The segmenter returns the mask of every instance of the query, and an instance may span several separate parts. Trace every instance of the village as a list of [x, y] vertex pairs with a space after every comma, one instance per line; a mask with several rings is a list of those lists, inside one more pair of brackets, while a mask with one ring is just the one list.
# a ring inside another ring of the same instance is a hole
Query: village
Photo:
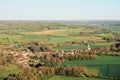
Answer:
[[5, 54], [16, 57], [13, 61], [15, 61], [12, 63], [16, 63], [21, 65], [25, 67], [29, 66], [29, 63], [28, 63], [30, 59], [31, 56], [35, 56], [36, 55], [40, 57], [40, 56], [49, 55], [57, 55], [59, 57], [63, 57], [65, 54], [68, 55], [82, 54], [86, 54], [91, 52], [90, 51], [91, 49], [89, 43], [88, 45], [88, 49], [84, 50], [71, 50], [66, 52], [62, 50], [60, 51], [56, 50], [58, 51], [50, 52], [41, 52], [33, 53], [29, 50], [26, 51], [28, 52], [22, 51], [18, 51], [4, 50], [0, 50], [0, 53]]
[[29, 48], [26, 52], [24, 51], [18, 51], [4, 50], [0, 50], [0, 53], [5, 54], [12, 56], [14, 56], [15, 57], [13, 61], [13, 63], [16, 63], [23, 66], [24, 67], [28, 67], [29, 66], [29, 62], [31, 58], [30, 57], [36, 56], [36, 55], [40, 57], [46, 55], [48, 56], [53, 55], [54, 56], [55, 55], [59, 57], [63, 57], [67, 55], [67, 56], [76, 55], [82, 54], [85, 55], [83, 54], [95, 55], [99, 53], [101, 53], [101, 54], [106, 51], [109, 51], [113, 49], [113, 46], [108, 47], [108, 49], [104, 48], [101, 48], [91, 49], [90, 45], [88, 43], [88, 46], [86, 50], [80, 50], [82, 49], [74, 50], [67, 51], [61, 50], [54, 51], [44, 52], [38, 52], [34, 53], [29, 50]]

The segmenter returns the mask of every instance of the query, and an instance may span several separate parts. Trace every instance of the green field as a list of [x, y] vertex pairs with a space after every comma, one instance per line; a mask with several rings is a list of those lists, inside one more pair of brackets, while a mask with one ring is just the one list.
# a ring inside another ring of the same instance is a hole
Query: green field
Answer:
[[111, 26], [106, 26], [105, 29], [110, 30], [114, 32], [120, 32], [120, 27], [119, 26], [109, 27]]
[[[74, 45], [70, 46], [62, 46], [56, 47], [52, 50], [63, 50], [67, 51], [67, 50], [80, 49], [87, 49], [88, 45]], [[98, 48], [107, 46], [117, 43], [115, 42], [107, 42], [103, 43], [94, 43], [90, 44], [90, 46], [93, 50], [93, 48]]]
[[[63, 30], [64, 29], [60, 30], [49, 30], [35, 31], [37, 32], [33, 31], [26, 31], [26, 30], [24, 31], [23, 29], [19, 29], [3, 30], [5, 31], [0, 30], [0, 44], [3, 45], [6, 43], [9, 44], [19, 44], [23, 41], [25, 41], [28, 40], [26, 41], [33, 40], [47, 43], [59, 43], [63, 42], [76, 41], [82, 41], [86, 40], [84, 41], [97, 42], [106, 42], [101, 38], [104, 37], [108, 37], [110, 33], [102, 34], [103, 33], [97, 34], [93, 34], [96, 29], [96, 28], [94, 29], [90, 28], [92, 29], [88, 29], [86, 28], [81, 27], [77, 29], [71, 29], [65, 30], [67, 29]], [[73, 46], [73, 47], [78, 49], [77, 46]], [[98, 47], [100, 46], [98, 45], [97, 45]], [[93, 47], [94, 49], [94, 44]], [[65, 48], [67, 47], [62, 47]], [[71, 49], [70, 46], [69, 48]]]
[[21, 70], [17, 65], [13, 64], [9, 64], [8, 66], [0, 66], [0, 80], [7, 77], [9, 74], [16, 73], [20, 72]]
[[50, 43], [50, 42], [54, 43], [59, 42], [64, 42], [68, 41], [69, 38], [71, 40], [69, 37], [63, 36], [49, 35], [25, 35], [27, 36], [23, 36], [22, 39], [25, 40], [34, 40], [44, 42]]
[[0, 37], [1, 35], [0, 40], [0, 44], [4, 44], [6, 43], [11, 45], [12, 44], [20, 43], [20, 42], [28, 40], [28, 41], [31, 40], [39, 41], [47, 43], [58, 43], [72, 41], [83, 41], [85, 40], [94, 41], [98, 40], [96, 41], [103, 41], [102, 38], [94, 35], [84, 34], [86, 35], [81, 35], [80, 32], [86, 33], [87, 31], [87, 33], [90, 32], [94, 32], [94, 30], [92, 29], [83, 29], [83, 27], [78, 28], [80, 29], [71, 29], [65, 30], [67, 29], [63, 30], [64, 29], [60, 30], [50, 30], [34, 31], [27, 31], [23, 29], [13, 29], [15, 28], [8, 30], [6, 29], [2, 31], [1, 29], [0, 32]]
[[74, 77], [62, 76], [56, 75], [48, 79], [45, 80], [103, 80], [105, 79], [92, 78], [86, 78], [78, 77]]
[[99, 56], [97, 60], [84, 60], [72, 61], [68, 61], [63, 63], [62, 66], [86, 66], [88, 69], [88, 73], [95, 75], [98, 75], [104, 77], [120, 77], [120, 68], [119, 70], [120, 66], [120, 57], [116, 56]]
[[23, 38], [21, 39], [26, 40], [35, 40], [40, 41], [47, 42], [51, 43], [49, 42], [54, 43], [58, 43], [72, 41], [79, 41], [88, 40], [93, 41], [97, 39], [97, 41], [102, 41], [102, 39], [96, 36], [91, 36], [93, 35], [88, 36], [90, 35], [82, 36], [78, 33], [83, 32], [91, 32], [95, 31], [91, 29], [87, 30], [89, 29], [83, 30], [82, 31], [80, 27], [79, 29], [75, 29], [65, 30], [67, 29], [63, 30], [45, 30], [38, 32], [21, 32], [21, 34], [25, 35], [21, 37]]

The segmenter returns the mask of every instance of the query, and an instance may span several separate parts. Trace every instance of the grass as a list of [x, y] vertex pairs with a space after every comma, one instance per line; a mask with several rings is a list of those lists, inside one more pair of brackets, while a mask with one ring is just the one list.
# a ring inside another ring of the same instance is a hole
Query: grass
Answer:
[[[110, 65], [109, 68], [109, 72], [107, 72], [107, 76], [109, 77], [113, 76], [111, 77], [120, 77], [120, 69], [119, 71], [120, 65]], [[118, 74], [119, 74], [119, 75], [118, 76]]]
[[[88, 35], [84, 36], [79, 36], [81, 35], [75, 36], [70, 35], [73, 34], [79, 34], [79, 32], [91, 32], [95, 31], [91, 29], [86, 29], [81, 28], [77, 29], [71, 29], [55, 30], [44, 30], [40, 31], [40, 29], [38, 33], [38, 31], [34, 32], [36, 31], [27, 31], [23, 29], [13, 29], [10, 31], [11, 30], [7, 30], [1, 31], [0, 29], [1, 34], [0, 32], [1, 39], [0, 37], [0, 41], [3, 45], [3, 43], [16, 44], [13, 42], [17, 42], [19, 43], [26, 40], [32, 40], [50, 43], [58, 43], [72, 41], [82, 41], [86, 40], [87, 42], [87, 40], [92, 41], [102, 41], [101, 37], [93, 36], [95, 35], [91, 36], [86, 36]], [[9, 38], [9, 40], [2, 40], [5, 38]], [[5, 34], [6, 33], [8, 34]]]
[[88, 66], [94, 66], [99, 65], [97, 66], [102, 65], [114, 64], [112, 65], [116, 64], [120, 64], [120, 57], [118, 56], [99, 56], [98, 59], [94, 60], [80, 60], [72, 61], [68, 61], [63, 63], [62, 66], [69, 66], [67, 65], [74, 66], [79, 66], [83, 65]]
[[52, 35], [57, 33], [58, 34], [64, 32], [66, 30], [46, 30], [39, 32], [35, 32], [36, 35]]
[[25, 35], [27, 36], [23, 36], [22, 39], [25, 40], [36, 40], [46, 42], [50, 43], [48, 42], [55, 42], [53, 43], [60, 42], [64, 42], [68, 40], [68, 38], [64, 36], [60, 36], [46, 35]]
[[[29, 41], [31, 40], [38, 41], [46, 43], [62, 43], [72, 41], [78, 41], [91, 40], [95, 40], [100, 41], [102, 40], [98, 37], [92, 36], [70, 36], [70, 34], [78, 34], [80, 32], [84, 32], [87, 30], [79, 29], [71, 29], [65, 30], [67, 29], [63, 30], [48, 30], [38, 31], [40, 32], [36, 31], [37, 32], [33, 31], [35, 32], [31, 31], [27, 31], [23, 29], [13, 29], [9, 30], [5, 29], [4, 31], [0, 30], [0, 37], [1, 35], [0, 40], [0, 45], [12, 45], [12, 46], [16, 44], [21, 44], [22, 41]], [[89, 32], [93, 31], [89, 29]], [[74, 46], [74, 48], [77, 48], [77, 46]]]
[[106, 34], [102, 33], [104, 34], [95, 34], [96, 36], [103, 37], [108, 37], [109, 35], [110, 34]]
[[67, 30], [41, 30], [43, 31], [31, 32], [21, 32], [21, 34], [28, 35], [51, 35], [62, 36], [66, 36], [64, 35], [68, 34]]
[[0, 34], [0, 45], [9, 44], [13, 45], [14, 44], [22, 42], [21, 41], [21, 36], [19, 35], [14, 35], [4, 34]]
[[97, 75], [107, 77], [120, 77], [120, 69], [119, 71], [120, 65], [120, 57], [118, 56], [99, 56], [98, 59], [94, 60], [84, 60], [70, 61], [65, 62], [60, 66], [86, 66], [88, 70], [88, 73], [93, 75]]
[[[87, 49], [88, 45], [73, 45], [71, 46], [62, 46], [56, 47], [52, 50], [65, 50], [66, 51], [76, 49]], [[96, 43], [90, 44], [90, 47], [93, 48], [98, 48], [108, 46], [113, 44], [117, 42], [106, 42], [104, 43]]]
[[2, 79], [6, 77], [10, 74], [13, 73], [17, 73], [21, 71], [21, 70], [17, 65], [13, 64], [8, 64], [10, 65], [3, 67], [5, 66], [0, 66], [0, 79]]
[[56, 75], [46, 80], [102, 80], [104, 79], [91, 78], [87, 78], [79, 77], [75, 77], [63, 76]]
[[99, 75], [100, 67], [87, 67], [87, 73], [93, 75], [98, 76]]
[[76, 41], [82, 41], [88, 39], [86, 40], [89, 40], [89, 37], [86, 37], [87, 38], [85, 39], [85, 37], [75, 37], [77, 36], [74, 37], [70, 36], [66, 36], [52, 35], [25, 35], [21, 38], [24, 40], [36, 40], [50, 43], [58, 43], [63, 42], [74, 41], [78, 40]]
[[55, 47], [54, 50], [66, 50], [67, 52], [67, 50], [80, 49], [85, 49], [86, 47], [86, 46], [74, 45], [70, 46], [65, 46]]
[[[47, 41], [53, 43], [57, 43], [71, 41], [76, 41], [91, 40], [92, 41], [98, 39], [96, 40], [101, 41], [101, 38], [94, 36], [79, 36], [81, 35], [75, 36], [71, 36], [71, 34], [79, 34], [79, 32], [87, 32], [85, 31], [89, 32], [93, 32], [95, 30], [89, 29], [84, 29], [84, 30], [80, 28], [81, 29], [69, 29], [65, 30], [67, 29], [63, 30], [45, 30], [38, 32], [22, 32], [20, 33], [27, 36], [23, 36], [22, 39], [29, 40], [43, 40], [41, 41], [46, 42]], [[50, 38], [50, 40], [48, 41], [48, 38]]]
[[120, 32], [120, 27], [119, 26], [109, 27], [111, 26], [107, 26], [104, 28], [113, 32]]

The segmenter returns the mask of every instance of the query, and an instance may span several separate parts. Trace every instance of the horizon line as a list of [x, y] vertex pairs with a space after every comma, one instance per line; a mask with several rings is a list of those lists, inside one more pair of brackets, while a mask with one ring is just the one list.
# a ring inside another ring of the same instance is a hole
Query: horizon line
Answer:
[[12, 19], [14, 20], [10, 19], [4, 19], [6, 20], [2, 19], [0, 21], [120, 21], [120, 19], [84, 19], [76, 20], [78, 19], [74, 20], [76, 19], [72, 20], [73, 19], [69, 20], [71, 19], [66, 20], [68, 19], [64, 19], [62, 20], [60, 19], [56, 20], [58, 19], [54, 20], [51, 20], [47, 19], [49, 20], [45, 19], [47, 20], [41, 19], [42, 20], [38, 19]]

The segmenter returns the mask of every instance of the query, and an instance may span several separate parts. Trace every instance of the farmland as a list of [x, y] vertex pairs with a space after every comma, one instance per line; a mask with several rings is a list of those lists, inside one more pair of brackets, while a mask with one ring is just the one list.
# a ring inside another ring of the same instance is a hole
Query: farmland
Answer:
[[[109, 27], [105, 27], [105, 29], [105, 30], [103, 30], [104, 28], [100, 27], [96, 27], [96, 26], [92, 28], [82, 27], [83, 26], [72, 25], [76, 27], [72, 27], [72, 29], [70, 24], [70, 26], [66, 25], [68, 26], [62, 24], [61, 26], [57, 26], [57, 25], [61, 25], [60, 24], [50, 23], [33, 23], [29, 24], [29, 22], [23, 23], [15, 22], [15, 24], [13, 24], [9, 22], [8, 24], [2, 23], [1, 23], [0, 27], [1, 25], [0, 36], [1, 36], [0, 41], [2, 43], [7, 42], [9, 44], [17, 44], [14, 42], [16, 42], [20, 43], [21, 41], [30, 40], [35, 40], [43, 42], [58, 43], [62, 42], [75, 41], [81, 41], [86, 40], [86, 41], [88, 40], [92, 42], [106, 42], [101, 38], [106, 37], [114, 36], [114, 33], [112, 33], [116, 30], [113, 29], [119, 30], [119, 27], [111, 28], [109, 30]], [[48, 27], [49, 27], [50, 30], [46, 29], [43, 29], [47, 27]], [[41, 27], [38, 27], [38, 25], [41, 26]], [[2, 27], [2, 26], [6, 26], [7, 27]], [[28, 27], [23, 27], [23, 26], [27, 26]], [[52, 26], [56, 26], [56, 27], [55, 28]], [[105, 32], [106, 29], [108, 31], [106, 32]], [[36, 28], [33, 27], [36, 26]], [[64, 26], [65, 28], [65, 29], [63, 28]], [[44, 25], [45, 27], [43, 28]], [[12, 34], [12, 39], [11, 37]], [[56, 29], [57, 27], [57, 31]], [[112, 32], [110, 32], [111, 30]], [[17, 26], [18, 25], [20, 26]]]
[[120, 61], [119, 63], [120, 59], [119, 57], [109, 56], [99, 56], [97, 60], [93, 60], [89, 61], [91, 60], [87, 60], [81, 61], [83, 60], [75, 61], [71, 61], [65, 62], [61, 65], [64, 66], [87, 66], [88, 68], [88, 73], [93, 74], [95, 74], [96, 76], [96, 74], [100, 76], [111, 77], [109, 76], [114, 77], [119, 77], [120, 75], [119, 76], [120, 72], [119, 74], [120, 70], [119, 69], [120, 65]]
[[[54, 50], [65, 50], [68, 51], [66, 50], [79, 49], [84, 49], [82, 50], [87, 49], [87, 45], [73, 45], [71, 46], [65, 46], [55, 47]], [[107, 46], [117, 43], [115, 42], [111, 42], [113, 43], [109, 42], [108, 43], [106, 42], [104, 43], [96, 43], [90, 44], [91, 48], [98, 48]]]
[[60, 76], [56, 75], [46, 80], [105, 80], [103, 79], [91, 78], [82, 78], [76, 77], [72, 77]]
[[21, 79], [21, 78], [25, 80], [27, 79], [36, 80], [97, 80], [112, 79], [116, 79], [116, 80], [120, 78], [120, 69], [119, 71], [120, 63], [120, 51], [119, 47], [120, 39], [120, 26], [116, 26], [116, 24], [113, 20], [113, 23], [109, 22], [100, 22], [96, 23], [96, 21], [94, 24], [90, 22], [81, 23], [77, 23], [55, 22], [41, 22], [27, 21], [23, 22], [11, 21], [2, 21], [4, 22], [0, 22], [0, 74], [0, 79], [17, 79]]

